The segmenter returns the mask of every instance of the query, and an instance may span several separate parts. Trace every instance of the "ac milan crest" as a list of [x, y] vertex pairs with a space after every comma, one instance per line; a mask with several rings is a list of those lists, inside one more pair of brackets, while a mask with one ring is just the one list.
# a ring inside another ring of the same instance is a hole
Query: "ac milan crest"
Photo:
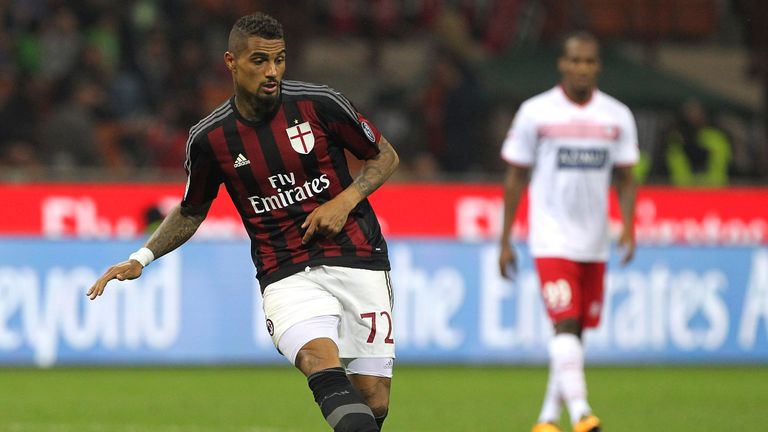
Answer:
[[307, 154], [314, 148], [315, 139], [311, 128], [309, 122], [304, 122], [295, 126], [287, 128], [286, 132], [289, 138], [291, 145], [296, 152], [303, 154]]

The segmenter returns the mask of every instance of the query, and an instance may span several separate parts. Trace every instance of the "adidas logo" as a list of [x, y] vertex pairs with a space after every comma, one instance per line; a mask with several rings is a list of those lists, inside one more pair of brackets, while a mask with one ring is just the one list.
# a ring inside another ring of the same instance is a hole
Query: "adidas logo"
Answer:
[[235, 160], [234, 167], [237, 168], [250, 164], [250, 161], [241, 153], [240, 152]]

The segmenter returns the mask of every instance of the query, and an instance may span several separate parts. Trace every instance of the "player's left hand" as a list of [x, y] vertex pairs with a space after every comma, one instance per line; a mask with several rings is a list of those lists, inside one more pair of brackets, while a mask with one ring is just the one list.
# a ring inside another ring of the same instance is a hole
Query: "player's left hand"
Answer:
[[348, 218], [351, 209], [341, 200], [333, 199], [316, 208], [308, 215], [301, 228], [306, 230], [302, 240], [302, 244], [306, 244], [316, 235], [323, 236], [329, 238], [336, 236], [342, 229]]
[[624, 253], [621, 262], [622, 265], [626, 265], [633, 259], [636, 245], [634, 236], [632, 232], [627, 230], [623, 230], [619, 239], [618, 242], [619, 247], [623, 249]]

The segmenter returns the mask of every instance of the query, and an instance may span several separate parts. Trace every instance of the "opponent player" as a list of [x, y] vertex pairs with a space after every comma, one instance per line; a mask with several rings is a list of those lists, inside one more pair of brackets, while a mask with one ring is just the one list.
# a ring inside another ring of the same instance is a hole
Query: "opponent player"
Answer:
[[564, 40], [558, 65], [562, 80], [559, 85], [524, 102], [517, 114], [502, 147], [501, 156], [509, 165], [504, 185], [505, 191], [504, 224], [501, 236], [500, 270], [503, 277], [511, 277], [510, 271], [516, 264], [516, 254], [510, 242], [510, 230], [521, 195], [530, 177], [529, 201], [530, 247], [539, 275], [542, 296], [549, 316], [554, 324], [555, 336], [549, 345], [549, 379], [542, 409], [533, 432], [557, 432], [563, 402], [567, 407], [575, 432], [596, 432], [600, 430], [600, 421], [593, 413], [588, 401], [584, 370], [583, 329], [598, 326], [602, 306], [605, 265], [609, 251], [608, 225], [608, 193], [613, 169], [624, 227], [618, 242], [625, 248], [622, 263], [631, 261], [635, 248], [633, 225], [636, 190], [631, 168], [638, 160], [637, 134], [633, 115], [626, 106], [595, 88], [600, 66], [598, 41], [589, 33], [579, 32], [571, 35]]
[[[281, 24], [267, 14], [257, 13], [240, 18], [231, 30], [224, 60], [233, 78], [234, 96], [191, 128], [187, 145], [187, 185], [182, 203], [169, 214], [143, 247], [126, 260], [112, 267], [87, 291], [91, 299], [101, 296], [108, 281], [139, 278], [145, 265], [184, 244], [202, 223], [222, 182], [237, 208], [252, 242], [251, 250], [262, 292], [267, 328], [277, 349], [308, 377], [308, 383], [327, 422], [336, 431], [379, 431], [387, 414], [395, 348], [392, 330], [392, 298], [387, 247], [376, 217], [366, 197], [384, 183], [398, 165], [398, 156], [390, 144], [341, 94], [326, 86], [282, 79], [286, 68], [286, 48]], [[346, 164], [345, 149], [364, 161], [361, 174], [353, 180]]]

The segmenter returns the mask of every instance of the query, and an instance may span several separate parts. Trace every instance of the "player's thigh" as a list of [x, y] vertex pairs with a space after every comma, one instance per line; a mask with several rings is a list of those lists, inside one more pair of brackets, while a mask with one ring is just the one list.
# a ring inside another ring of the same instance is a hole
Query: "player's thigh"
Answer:
[[[263, 294], [263, 307], [265, 315], [267, 329], [276, 347], [280, 347], [280, 341], [286, 331], [299, 323], [310, 321], [315, 318], [327, 316], [340, 316], [342, 307], [339, 301], [335, 297], [313, 278], [304, 272], [300, 272], [271, 284], [266, 287]], [[311, 325], [307, 328], [313, 328], [318, 327]]]
[[339, 350], [341, 358], [395, 358], [394, 324], [392, 310], [393, 301], [391, 285], [388, 272], [340, 267], [326, 267], [327, 275], [332, 282], [327, 287], [340, 302], [342, 307], [339, 335]]
[[307, 375], [323, 369], [342, 366], [338, 355], [338, 326], [341, 318], [336, 315], [324, 315], [307, 319], [294, 324], [284, 331], [278, 342], [278, 350], [295, 366]]
[[566, 259], [545, 257], [547, 258], [536, 258], [535, 262], [540, 282], [540, 289], [544, 305], [552, 321], [556, 323], [566, 319], [582, 319], [582, 302], [581, 271], [579, 263]]
[[604, 262], [590, 262], [588, 263], [581, 263], [582, 269], [582, 294], [581, 298], [583, 315], [583, 328], [589, 328], [597, 327], [600, 321], [604, 295], [604, 290], [605, 272], [606, 266]]

